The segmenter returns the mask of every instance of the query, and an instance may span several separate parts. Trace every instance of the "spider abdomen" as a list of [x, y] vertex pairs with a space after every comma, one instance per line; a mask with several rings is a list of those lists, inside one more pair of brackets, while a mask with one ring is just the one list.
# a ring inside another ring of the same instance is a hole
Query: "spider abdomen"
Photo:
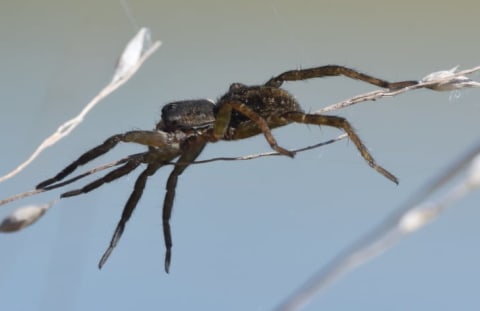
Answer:
[[[217, 110], [222, 104], [230, 102], [242, 103], [267, 121], [269, 128], [271, 129], [291, 123], [291, 122], [282, 117], [285, 113], [294, 111], [303, 112], [300, 106], [293, 96], [284, 89], [262, 85], [260, 86], [246, 86], [242, 84], [236, 83], [231, 85], [229, 92], [222, 96], [217, 103]], [[256, 123], [252, 119], [238, 111], [232, 110], [231, 117], [227, 131], [228, 135], [228, 139], [240, 139], [256, 135], [262, 132]]]

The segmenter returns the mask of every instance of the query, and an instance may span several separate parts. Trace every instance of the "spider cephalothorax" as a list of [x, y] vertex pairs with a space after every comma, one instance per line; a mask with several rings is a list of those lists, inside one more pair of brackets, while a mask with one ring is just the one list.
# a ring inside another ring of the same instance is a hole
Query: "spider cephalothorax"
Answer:
[[165, 261], [165, 271], [169, 271], [172, 243], [169, 221], [171, 215], [178, 177], [199, 155], [207, 143], [222, 140], [236, 140], [263, 134], [272, 148], [281, 154], [292, 157], [295, 153], [278, 145], [270, 130], [293, 122], [334, 127], [344, 130], [368, 164], [391, 181], [398, 183], [397, 178], [381, 166], [377, 164], [348, 121], [342, 117], [316, 114], [306, 114], [292, 95], [280, 87], [286, 81], [295, 81], [321, 77], [342, 75], [388, 89], [394, 90], [416, 84], [418, 81], [406, 81], [391, 83], [342, 66], [330, 65], [314, 68], [288, 71], [272, 78], [263, 85], [249, 86], [238, 83], [232, 84], [227, 92], [216, 103], [204, 99], [173, 102], [164, 106], [162, 110], [162, 118], [153, 131], [132, 131], [110, 137], [102, 144], [86, 152], [54, 177], [37, 184], [38, 189], [51, 188], [77, 168], [107, 152], [119, 142], [132, 142], [148, 146], [148, 151], [133, 155], [120, 167], [79, 189], [63, 193], [60, 197], [68, 197], [86, 193], [129, 173], [142, 164], [147, 166], [136, 180], [133, 191], [126, 204], [109, 246], [98, 264], [101, 269], [118, 242], [129, 219], [142, 195], [147, 179], [163, 166], [178, 158], [167, 181], [162, 213], [163, 227], [166, 250]]

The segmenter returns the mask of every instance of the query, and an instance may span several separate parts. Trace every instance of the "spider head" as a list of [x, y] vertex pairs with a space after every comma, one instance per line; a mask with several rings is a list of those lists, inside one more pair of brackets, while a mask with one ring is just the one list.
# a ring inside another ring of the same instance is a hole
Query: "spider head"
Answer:
[[202, 129], [213, 126], [215, 120], [214, 111], [215, 105], [213, 101], [205, 99], [201, 99], [197, 100], [193, 100], [179, 101], [166, 104], [162, 109], [162, 121], [159, 123], [163, 125], [163, 130], [167, 132], [173, 132], [179, 130], [195, 130]]

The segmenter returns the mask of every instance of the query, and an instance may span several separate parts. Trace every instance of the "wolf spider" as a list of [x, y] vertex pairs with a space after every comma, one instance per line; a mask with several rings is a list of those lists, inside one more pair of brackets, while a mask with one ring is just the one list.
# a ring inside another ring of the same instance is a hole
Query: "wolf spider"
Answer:
[[350, 124], [346, 119], [336, 116], [304, 113], [295, 98], [280, 86], [285, 82], [340, 75], [360, 80], [379, 87], [394, 90], [419, 83], [415, 81], [406, 81], [391, 83], [343, 66], [329, 65], [315, 68], [288, 71], [272, 78], [262, 85], [249, 86], [238, 83], [231, 84], [229, 90], [215, 102], [202, 99], [173, 102], [165, 105], [162, 110], [161, 120], [152, 131], [137, 130], [115, 135], [107, 139], [100, 145], [86, 152], [55, 176], [38, 184], [36, 189], [46, 189], [52, 187], [80, 166], [89, 162], [112, 149], [120, 142], [137, 143], [148, 147], [148, 151], [131, 156], [123, 165], [79, 189], [62, 193], [61, 198], [74, 196], [91, 191], [131, 172], [141, 164], [146, 164], [146, 168], [141, 173], [135, 182], [134, 189], [125, 205], [121, 217], [108, 247], [99, 262], [99, 269], [103, 266], [118, 242], [128, 221], [141, 197], [148, 178], [164, 165], [178, 158], [167, 180], [162, 214], [164, 240], [166, 249], [165, 260], [165, 272], [169, 272], [172, 244], [169, 220], [171, 215], [178, 177], [199, 155], [207, 143], [222, 140], [239, 140], [259, 134], [264, 135], [271, 148], [283, 155], [293, 157], [294, 153], [278, 145], [270, 130], [293, 122], [334, 127], [345, 131], [362, 156], [372, 168], [393, 182], [398, 183], [397, 178], [376, 162]]

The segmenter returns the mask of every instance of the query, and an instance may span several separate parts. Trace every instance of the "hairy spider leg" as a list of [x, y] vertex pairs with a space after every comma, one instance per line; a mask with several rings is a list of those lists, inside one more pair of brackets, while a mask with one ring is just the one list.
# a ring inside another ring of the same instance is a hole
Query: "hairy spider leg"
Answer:
[[132, 142], [144, 145], [162, 148], [170, 147], [175, 148], [175, 146], [169, 144], [169, 134], [161, 131], [131, 131], [123, 134], [119, 134], [112, 136], [106, 140], [100, 145], [91, 149], [80, 156], [80, 157], [65, 168], [55, 176], [40, 183], [36, 187], [36, 189], [42, 189], [63, 179], [79, 167], [87, 163], [104, 154], [116, 146], [120, 142]]
[[287, 71], [271, 79], [265, 83], [265, 86], [279, 87], [286, 81], [295, 81], [332, 76], [338, 76], [342, 75], [352, 79], [360, 80], [368, 83], [374, 85], [392, 90], [397, 90], [409, 86], [415, 85], [420, 82], [414, 80], [397, 82], [392, 83], [372, 76], [368, 75], [347, 67], [336, 65], [327, 65], [313, 68]]
[[116, 161], [103, 165], [94, 168], [78, 175], [64, 181], [56, 183], [52, 185], [47, 186], [41, 190], [47, 191], [62, 187], [69, 184], [100, 171], [120, 165], [130, 161], [140, 161], [148, 152], [142, 152], [144, 153], [139, 153], [131, 155]]
[[163, 163], [150, 163], [147, 167], [139, 176], [135, 182], [134, 189], [129, 198], [124, 208], [122, 213], [121, 218], [115, 230], [110, 243], [107, 249], [104, 253], [100, 260], [98, 266], [100, 270], [108, 259], [113, 250], [116, 246], [122, 235], [125, 228], [127, 222], [130, 218], [133, 212], [143, 193], [148, 177], [152, 175], [161, 167]]
[[256, 123], [257, 125], [263, 133], [268, 143], [270, 144], [271, 148], [279, 153], [293, 158], [296, 153], [279, 146], [274, 138], [267, 121], [252, 109], [243, 103], [239, 102], [229, 101], [225, 101], [220, 104], [216, 117], [216, 120], [214, 126], [214, 136], [218, 139], [222, 139], [225, 135], [231, 118], [232, 110], [233, 109], [241, 113]]
[[89, 192], [103, 185], [103, 184], [111, 182], [119, 178], [128, 174], [134, 170], [143, 162], [142, 159], [134, 159], [127, 162], [122, 166], [108, 173], [102, 177], [90, 183], [79, 189], [74, 190], [63, 193], [60, 197], [62, 198], [74, 196]]
[[99, 187], [105, 183], [110, 182], [123, 176], [131, 172], [142, 163], [148, 163], [147, 168], [140, 174], [135, 183], [134, 189], [125, 206], [120, 220], [115, 230], [109, 246], [103, 255], [99, 263], [99, 268], [101, 268], [107, 260], [121, 237], [127, 222], [131, 216], [136, 206], [142, 195], [148, 177], [154, 174], [161, 166], [179, 156], [182, 151], [180, 146], [187, 138], [185, 134], [181, 133], [168, 133], [158, 130], [154, 131], [132, 131], [122, 134], [117, 134], [105, 140], [103, 144], [93, 148], [82, 155], [54, 177], [44, 181], [37, 185], [37, 189], [43, 189], [54, 183], [60, 181], [70, 174], [77, 168], [104, 154], [113, 148], [120, 142], [132, 142], [142, 144], [150, 147], [148, 152], [143, 153], [140, 158], [136, 157], [126, 162], [123, 166], [88, 184], [82, 188], [64, 193], [61, 197], [68, 197], [77, 195], [91, 191]]
[[185, 148], [183, 153], [177, 161], [173, 169], [168, 178], [166, 185], [166, 192], [163, 205], [162, 216], [164, 238], [166, 250], [164, 266], [166, 273], [169, 273], [171, 258], [172, 241], [170, 225], [169, 221], [171, 216], [178, 178], [183, 172], [199, 155], [205, 146], [207, 141], [199, 137], [192, 137], [191, 139], [187, 140], [182, 148]]
[[300, 112], [289, 112], [282, 115], [285, 119], [295, 122], [305, 124], [324, 125], [341, 129], [342, 129], [346, 132], [357, 148], [362, 156], [368, 163], [373, 168], [378, 172], [393, 182], [398, 184], [398, 179], [391, 173], [376, 163], [376, 162], [350, 124], [346, 119], [336, 116], [313, 114], [307, 114]]

